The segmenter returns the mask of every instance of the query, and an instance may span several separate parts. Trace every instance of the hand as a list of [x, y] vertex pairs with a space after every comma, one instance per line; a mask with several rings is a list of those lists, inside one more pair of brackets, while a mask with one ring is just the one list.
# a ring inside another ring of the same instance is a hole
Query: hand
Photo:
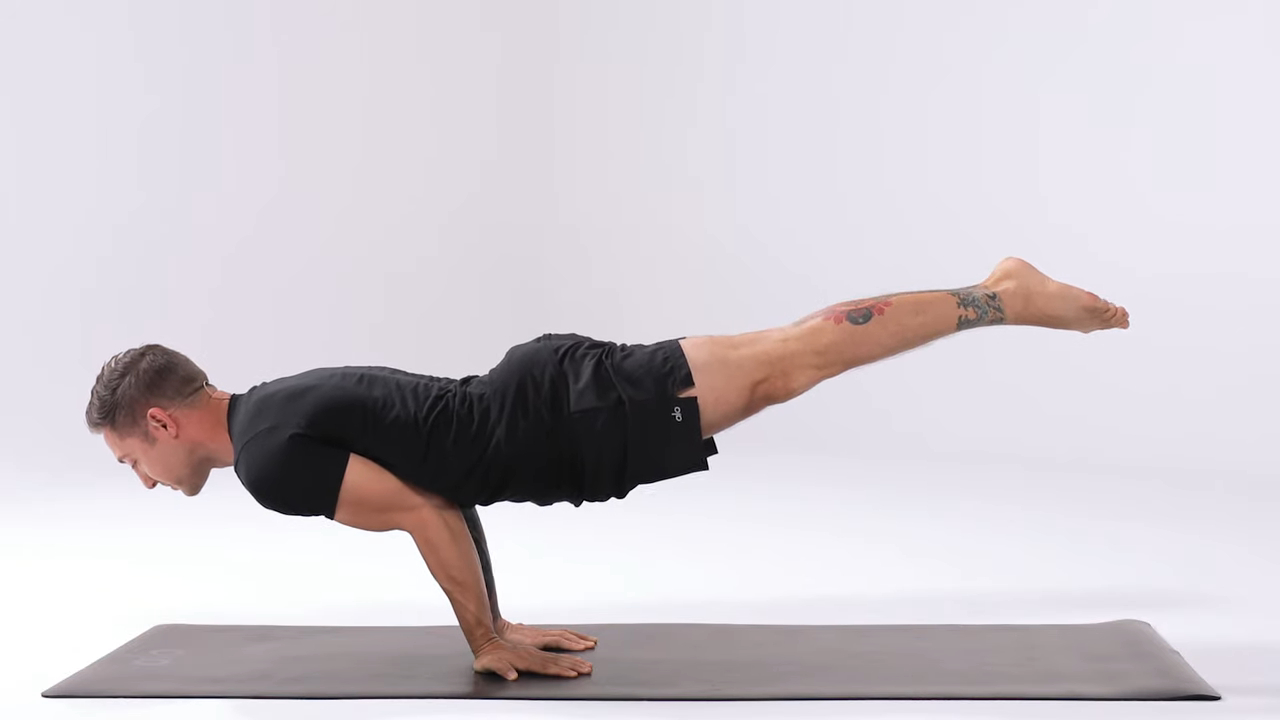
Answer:
[[481, 647], [476, 653], [473, 668], [476, 672], [497, 674], [509, 680], [517, 680], [519, 670], [538, 674], [569, 677], [577, 677], [581, 674], [588, 674], [592, 672], [591, 663], [570, 655], [546, 652], [530, 646], [513, 644], [499, 638], [495, 638]]
[[500, 638], [514, 644], [525, 645], [541, 649], [557, 649], [573, 651], [580, 651], [595, 648], [597, 638], [570, 630], [546, 630], [500, 619], [494, 628]]

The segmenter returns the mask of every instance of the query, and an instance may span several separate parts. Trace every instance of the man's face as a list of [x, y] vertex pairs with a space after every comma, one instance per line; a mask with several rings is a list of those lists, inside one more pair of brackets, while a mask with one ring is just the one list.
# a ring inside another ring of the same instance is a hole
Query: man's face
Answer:
[[168, 423], [157, 424], [149, 422], [145, 431], [151, 442], [141, 437], [122, 437], [109, 430], [104, 432], [104, 439], [116, 458], [131, 468], [148, 490], [163, 485], [182, 492], [188, 496], [197, 495], [206, 483], [210, 472], [210, 465], [201, 461], [198, 449], [192, 442], [178, 434], [170, 418]]

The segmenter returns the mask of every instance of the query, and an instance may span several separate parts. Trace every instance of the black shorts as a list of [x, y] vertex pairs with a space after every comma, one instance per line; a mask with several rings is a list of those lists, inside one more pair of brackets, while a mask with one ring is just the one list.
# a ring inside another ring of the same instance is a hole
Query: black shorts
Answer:
[[597, 502], [624, 497], [638, 486], [709, 469], [708, 458], [718, 453], [714, 437], [702, 438], [698, 397], [677, 395], [695, 383], [678, 338], [647, 344], [629, 344], [603, 341], [581, 335], [548, 333], [511, 348], [501, 362], [485, 376], [486, 394], [503, 421], [496, 427], [498, 447], [512, 449], [513, 455], [504, 462], [506, 491], [496, 500], [527, 501], [539, 504]]

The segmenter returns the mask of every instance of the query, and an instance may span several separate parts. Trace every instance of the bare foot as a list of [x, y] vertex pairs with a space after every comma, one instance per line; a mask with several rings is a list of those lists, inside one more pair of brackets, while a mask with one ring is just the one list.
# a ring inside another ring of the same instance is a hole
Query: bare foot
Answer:
[[1005, 309], [1005, 324], [1028, 325], [1088, 333], [1098, 330], [1129, 327], [1129, 315], [1125, 308], [1113, 304], [1091, 292], [1054, 280], [1020, 258], [1010, 257], [1001, 261], [982, 285], [999, 294]]

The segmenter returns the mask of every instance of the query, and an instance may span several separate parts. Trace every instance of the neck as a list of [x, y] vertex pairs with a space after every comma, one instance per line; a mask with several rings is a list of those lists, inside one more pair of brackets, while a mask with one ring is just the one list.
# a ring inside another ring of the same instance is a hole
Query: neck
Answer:
[[234, 462], [234, 450], [229, 431], [229, 407], [230, 393], [219, 391], [213, 394], [210, 401], [213, 406], [210, 413], [213, 425], [213, 437], [210, 449], [214, 464], [213, 468], [222, 468], [231, 467]]

